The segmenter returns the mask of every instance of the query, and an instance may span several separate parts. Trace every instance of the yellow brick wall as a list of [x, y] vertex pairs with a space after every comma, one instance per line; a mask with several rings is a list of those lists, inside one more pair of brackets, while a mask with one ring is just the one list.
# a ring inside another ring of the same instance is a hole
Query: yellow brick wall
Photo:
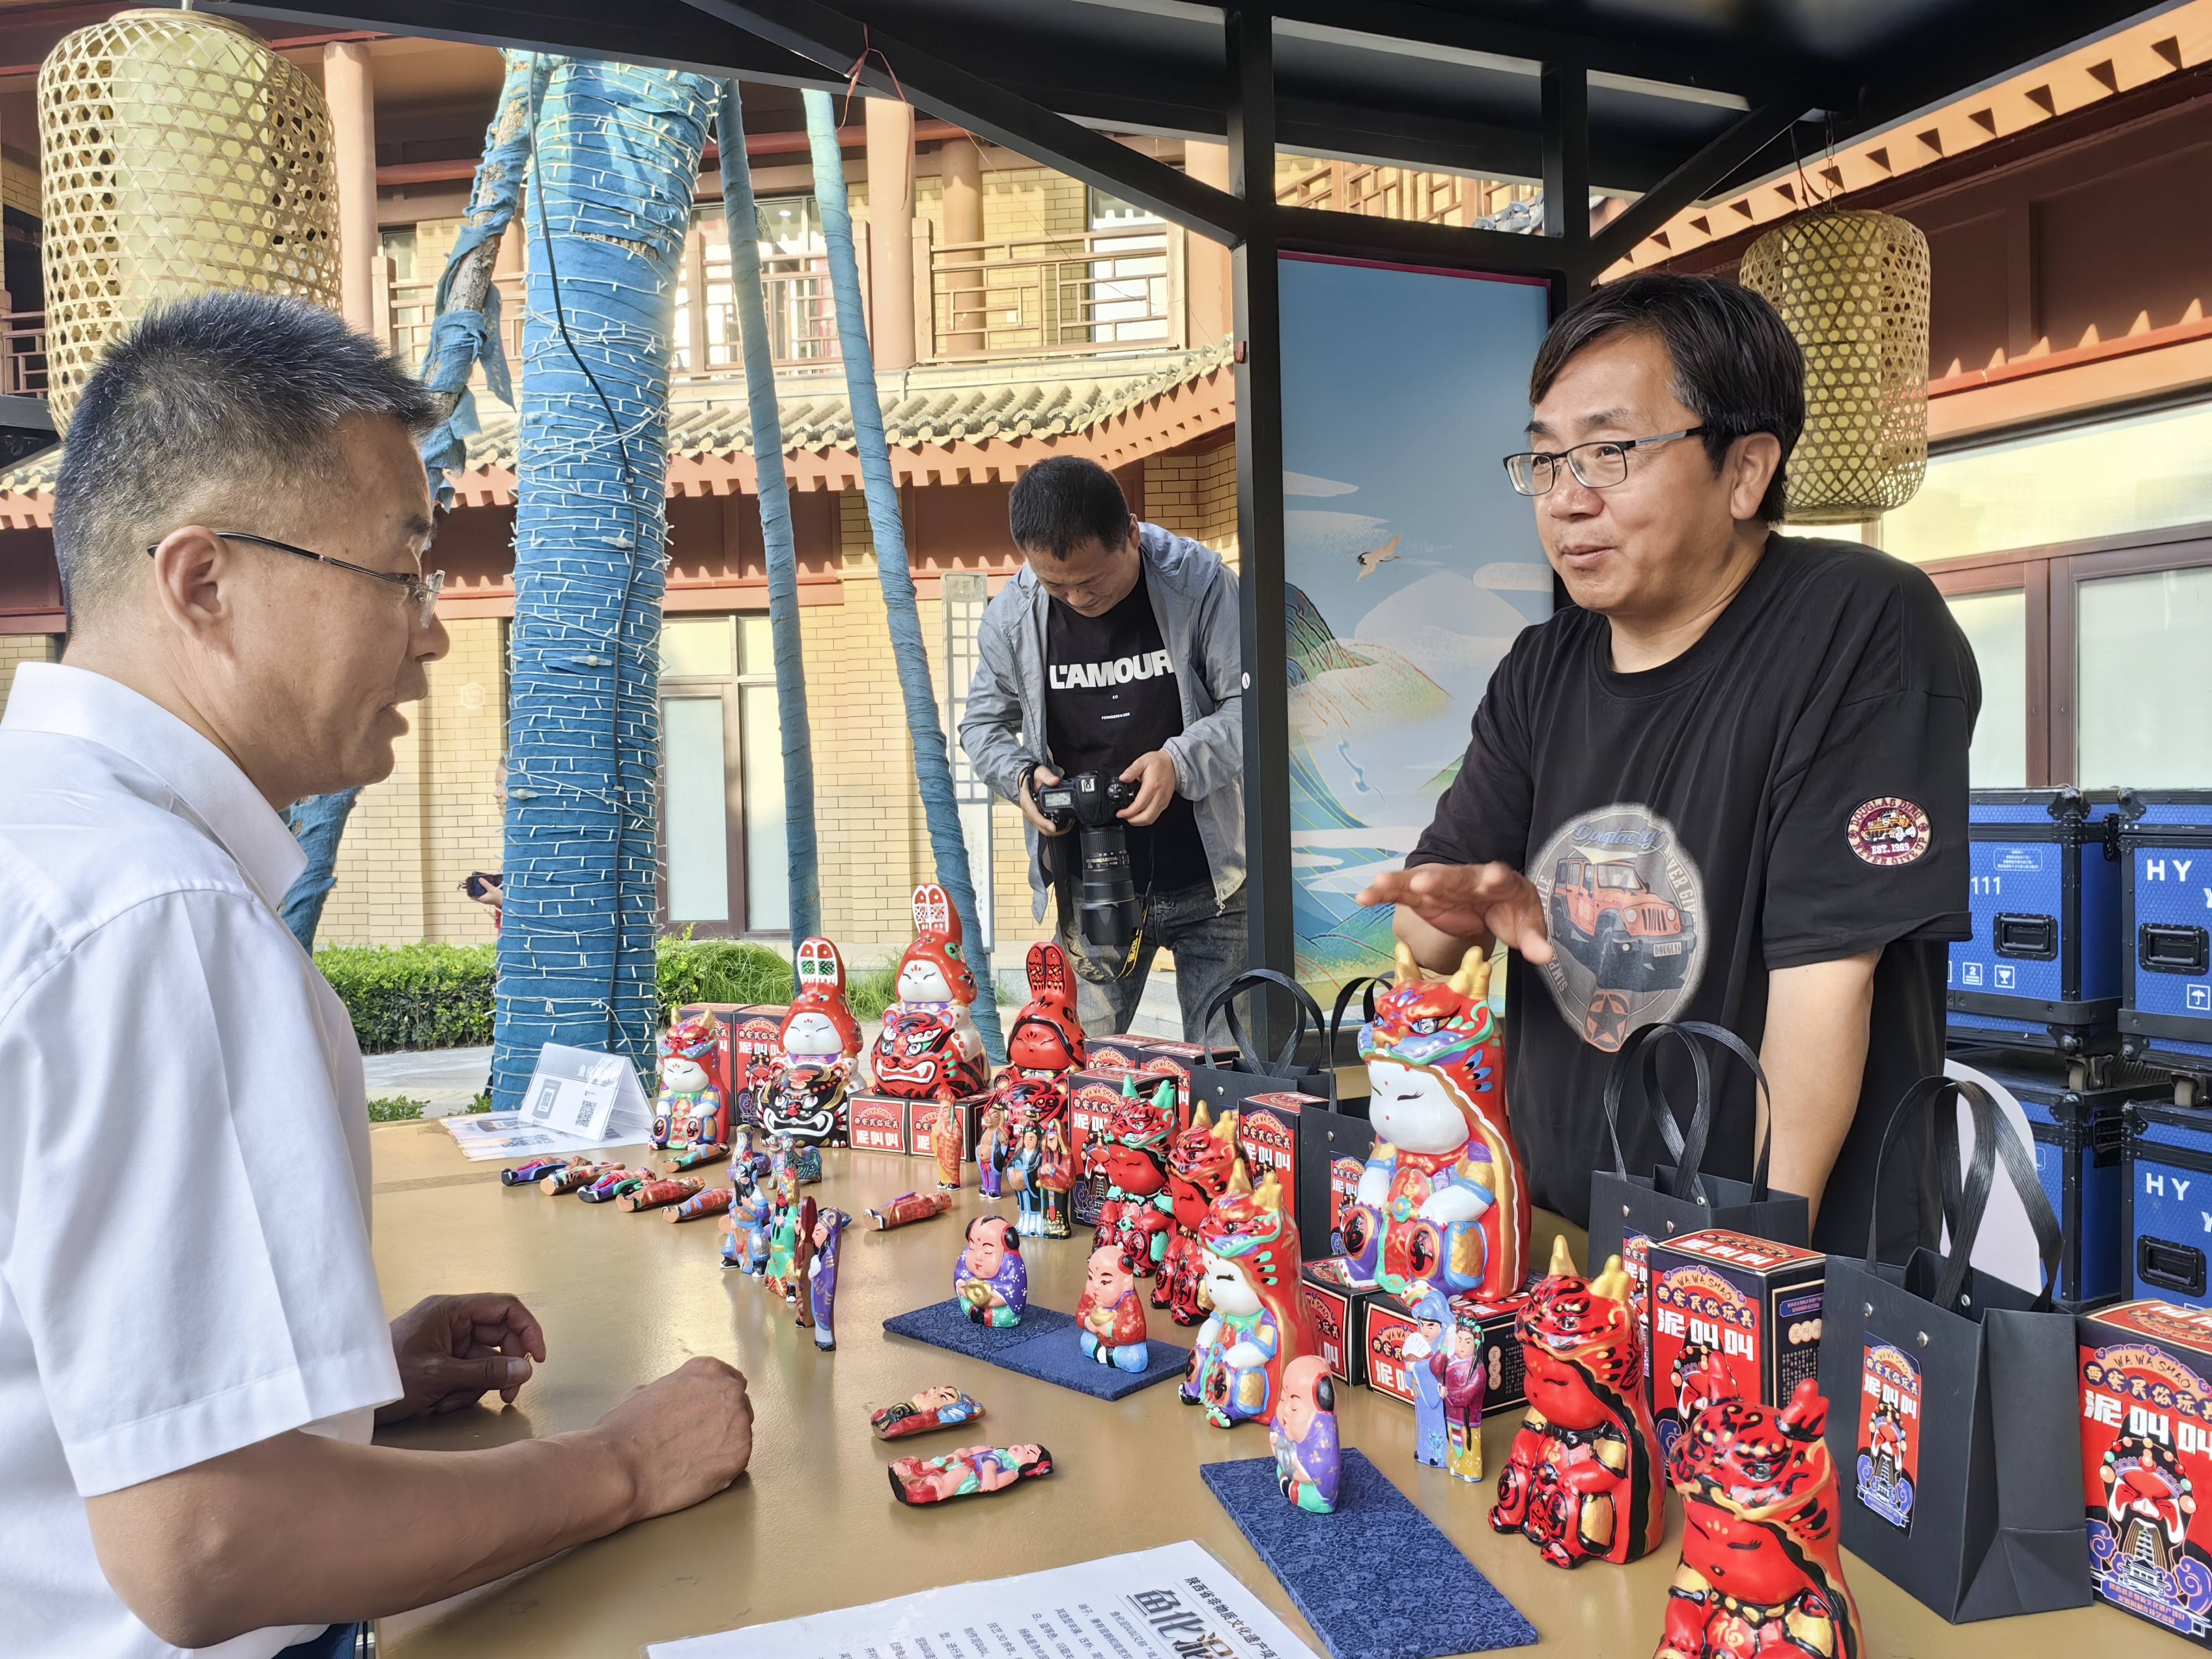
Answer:
[[1154, 456], [1145, 461], [1145, 516], [1149, 521], [1212, 547], [1233, 569], [1237, 564], [1237, 530], [1236, 460], [1233, 443], [1208, 451]]
[[23, 662], [51, 662], [57, 659], [57, 637], [45, 635], [17, 635], [0, 634], [0, 710], [3, 710], [13, 684], [16, 667]]
[[499, 620], [476, 618], [447, 622], [453, 647], [429, 669], [429, 695], [407, 710], [410, 730], [398, 744], [393, 775], [364, 790], [349, 817], [318, 938], [324, 944], [483, 943], [494, 937], [489, 913], [458, 890], [465, 874], [501, 867], [501, 832], [494, 790], [503, 736]]

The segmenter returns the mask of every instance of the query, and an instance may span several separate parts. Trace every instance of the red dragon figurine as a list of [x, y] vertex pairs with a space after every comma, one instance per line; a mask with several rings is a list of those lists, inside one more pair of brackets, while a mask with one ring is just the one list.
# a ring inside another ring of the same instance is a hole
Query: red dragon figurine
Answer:
[[1686, 1504], [1681, 1559], [1670, 1585], [1663, 1636], [1655, 1659], [1859, 1659], [1866, 1649], [1858, 1614], [1841, 1570], [1835, 1470], [1823, 1437], [1828, 1407], [1813, 1378], [1805, 1378], [1783, 1408], [1725, 1396], [1705, 1404], [1675, 1441], [1667, 1472]]
[[1249, 1419], [1272, 1424], [1281, 1397], [1285, 1366], [1316, 1346], [1299, 1286], [1301, 1255], [1297, 1226], [1274, 1173], [1270, 1171], [1256, 1191], [1239, 1179], [1212, 1206], [1200, 1234], [1212, 1311], [1198, 1334], [1178, 1395], [1184, 1404], [1204, 1405], [1208, 1421], [1224, 1429]]
[[1227, 1191], [1242, 1164], [1237, 1142], [1237, 1112], [1227, 1110], [1218, 1123], [1210, 1121], [1207, 1107], [1201, 1102], [1191, 1125], [1170, 1140], [1168, 1152], [1168, 1182], [1174, 1228], [1151, 1297], [1152, 1307], [1166, 1309], [1176, 1324], [1189, 1327], [1200, 1323], [1208, 1309], [1203, 1296], [1204, 1263], [1196, 1233], [1212, 1204]]
[[986, 1053], [969, 1011], [978, 994], [976, 978], [962, 954], [962, 926], [945, 890], [933, 882], [917, 887], [913, 896], [916, 937], [901, 958], [896, 978], [899, 1001], [888, 1010], [872, 1057], [877, 1091], [904, 1098], [943, 1101], [981, 1093], [988, 1081]]
[[1528, 1409], [1515, 1437], [1489, 1520], [1497, 1532], [1519, 1532], [1538, 1545], [1544, 1560], [1565, 1569], [1593, 1558], [1625, 1565], [1654, 1551], [1664, 1537], [1664, 1496], [1655, 1431], [1644, 1385], [1642, 1347], [1631, 1302], [1632, 1284], [1617, 1258], [1608, 1258], [1603, 1272], [1588, 1281], [1577, 1275], [1564, 1238], [1557, 1238], [1548, 1275], [1535, 1286], [1516, 1322], [1525, 1364]]
[[1102, 1133], [1087, 1141], [1084, 1149], [1085, 1175], [1102, 1170], [1108, 1184], [1095, 1235], [1095, 1246], [1119, 1248], [1136, 1279], [1148, 1278], [1160, 1271], [1173, 1225], [1166, 1160], [1174, 1108], [1175, 1082], [1164, 1079], [1148, 1102], [1138, 1091], [1136, 1073], [1124, 1074], [1122, 1097]]

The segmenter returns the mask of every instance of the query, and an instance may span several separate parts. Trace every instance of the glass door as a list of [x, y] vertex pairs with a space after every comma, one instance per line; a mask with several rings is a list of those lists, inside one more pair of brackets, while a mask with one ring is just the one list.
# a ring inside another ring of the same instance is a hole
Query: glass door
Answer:
[[742, 931], [744, 891], [739, 838], [736, 831], [741, 750], [732, 702], [737, 681], [737, 618], [730, 616], [670, 617], [664, 622], [661, 647], [663, 918], [666, 925], [709, 935]]
[[[2073, 598], [2075, 612], [2075, 775], [2083, 788], [2212, 787], [2212, 699], [2204, 667], [2212, 641], [2212, 563], [2189, 568], [2108, 575], [2076, 572]], [[2094, 557], [2069, 562], [2094, 568]]]

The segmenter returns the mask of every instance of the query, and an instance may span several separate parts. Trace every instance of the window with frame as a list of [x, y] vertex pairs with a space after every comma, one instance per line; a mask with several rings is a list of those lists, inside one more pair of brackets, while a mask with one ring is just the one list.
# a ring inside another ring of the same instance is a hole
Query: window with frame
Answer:
[[766, 615], [675, 615], [665, 620], [661, 643], [663, 922], [671, 927], [690, 927], [702, 935], [789, 932], [787, 845], [779, 716], [769, 624]]

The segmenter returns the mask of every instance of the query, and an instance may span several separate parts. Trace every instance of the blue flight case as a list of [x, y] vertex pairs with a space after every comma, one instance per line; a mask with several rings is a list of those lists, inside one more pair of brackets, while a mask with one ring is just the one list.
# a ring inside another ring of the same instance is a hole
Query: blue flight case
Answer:
[[2212, 1306], [2212, 1290], [2208, 1289], [2207, 1252], [2212, 1249], [2212, 1111], [2137, 1099], [2124, 1108], [2123, 1219], [2127, 1254], [2128, 1296], [2131, 1299], [2153, 1297], [2199, 1308]]
[[2123, 791], [2120, 840], [2123, 855], [2122, 997], [2118, 1021], [2124, 1053], [2132, 1060], [2195, 1074], [2212, 1073], [2212, 790]]
[[1947, 988], [1948, 1036], [1956, 1040], [2049, 1049], [2071, 1055], [2111, 1053], [2118, 1047], [2120, 861], [2118, 796], [2059, 788], [1972, 791], [1969, 825], [1972, 936], [1951, 945]]

